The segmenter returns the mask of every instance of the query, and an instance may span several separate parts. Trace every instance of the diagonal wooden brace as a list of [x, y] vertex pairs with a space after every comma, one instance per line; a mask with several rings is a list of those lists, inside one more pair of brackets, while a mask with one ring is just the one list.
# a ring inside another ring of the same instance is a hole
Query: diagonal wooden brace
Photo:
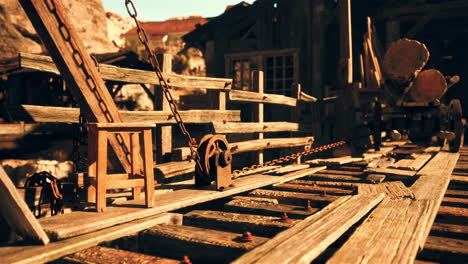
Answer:
[[[91, 122], [108, 123], [121, 123], [122, 119], [115, 104], [102, 79], [95, 64], [90, 57], [78, 36], [76, 31], [69, 19], [67, 14], [60, 0], [20, 0], [21, 4], [54, 61], [62, 76], [66, 82], [73, 96], [78, 103], [87, 120]], [[110, 143], [118, 158], [121, 162], [124, 169], [130, 173], [130, 169], [128, 146], [130, 141], [128, 135], [118, 134], [110, 139]]]

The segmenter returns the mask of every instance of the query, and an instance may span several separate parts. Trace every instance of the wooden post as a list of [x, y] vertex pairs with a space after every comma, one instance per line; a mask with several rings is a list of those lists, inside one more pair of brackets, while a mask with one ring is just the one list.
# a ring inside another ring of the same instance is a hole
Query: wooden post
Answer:
[[[117, 108], [99, 73], [95, 64], [85, 49], [66, 13], [65, 9], [59, 0], [20, 0], [20, 2], [51, 56], [75, 99], [78, 103], [87, 120], [91, 122], [112, 123], [120, 123], [122, 120]], [[128, 157], [128, 137], [120, 136], [111, 137], [110, 143], [115, 151], [125, 170], [130, 172], [130, 163]]]
[[[156, 163], [160, 163], [169, 161], [165, 155], [172, 153], [172, 125], [157, 125], [156, 130], [155, 140], [156, 150]], [[155, 88], [155, 110], [160, 110], [170, 112], [170, 108], [169, 104], [164, 95], [161, 87], [157, 86]], [[172, 73], [172, 54], [158, 54], [158, 59], [162, 67], [162, 73]]]
[[[297, 104], [295, 108], [293, 110], [292, 108], [291, 117], [291, 122], [299, 123], [300, 121], [301, 107], [302, 105], [300, 100], [301, 98], [301, 94], [302, 90], [301, 85], [300, 83], [294, 83], [292, 87], [292, 96], [296, 98], [297, 100]], [[296, 160], [296, 164], [301, 164], [301, 157], [298, 157]], [[292, 133], [290, 133], [290, 136], [292, 137], [295, 135]]]
[[[254, 71], [253, 74], [253, 92], [258, 92], [256, 93], [263, 94], [264, 92], [264, 72], [262, 71]], [[264, 104], [262, 103], [256, 103], [254, 106], [252, 113], [253, 117], [252, 116], [252, 121], [257, 122], [261, 124], [264, 122]], [[263, 150], [257, 152], [257, 155], [253, 158], [257, 159], [253, 162], [260, 164], [264, 162], [264, 159]], [[258, 139], [263, 139], [264, 137], [264, 133], [260, 132], [257, 136]]]
[[340, 32], [340, 57], [339, 74], [340, 89], [345, 89], [346, 84], [351, 84], [353, 81], [353, 62], [352, 47], [351, 10], [351, 0], [339, 0], [339, 10], [340, 14], [339, 18]]

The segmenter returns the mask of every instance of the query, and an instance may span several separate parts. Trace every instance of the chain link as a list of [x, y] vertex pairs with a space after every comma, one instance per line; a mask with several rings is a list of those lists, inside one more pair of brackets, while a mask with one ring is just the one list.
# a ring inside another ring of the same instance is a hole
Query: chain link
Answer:
[[191, 154], [191, 158], [195, 161], [198, 168], [202, 168], [199, 154], [198, 154], [196, 146], [196, 141], [190, 134], [187, 130], [180, 114], [179, 114], [177, 106], [170, 91], [170, 89], [161, 71], [160, 66], [153, 49], [148, 39], [146, 32], [137, 18], [138, 13], [134, 4], [131, 0], [125, 0], [125, 5], [128, 13], [131, 18], [133, 18], [137, 28], [137, 34], [140, 41], [144, 46], [148, 54], [148, 59], [159, 80], [159, 83], [165, 97], [169, 105], [174, 118], [182, 133], [186, 142], [190, 149]]
[[294, 160], [301, 157], [320, 152], [340, 146], [341, 146], [347, 143], [346, 141], [341, 141], [322, 146], [301, 152], [296, 153], [276, 159], [260, 164], [256, 164], [249, 167], [245, 167], [239, 170], [234, 170], [232, 174], [235, 177], [239, 176], [239, 174], [246, 173], [257, 169], [275, 165], [284, 163], [285, 162], [289, 161]]

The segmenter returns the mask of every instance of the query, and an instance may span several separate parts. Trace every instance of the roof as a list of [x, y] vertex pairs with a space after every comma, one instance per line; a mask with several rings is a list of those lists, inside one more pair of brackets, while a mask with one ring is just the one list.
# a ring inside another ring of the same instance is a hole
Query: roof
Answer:
[[[148, 35], [150, 39], [162, 39], [166, 35], [170, 33], [184, 32], [188, 32], [196, 29], [197, 25], [202, 25], [208, 22], [207, 18], [196, 16], [180, 19], [170, 19], [165, 21], [151, 22], [142, 22], [141, 24], [144, 29]], [[133, 36], [137, 34], [136, 27], [130, 30], [123, 35], [125, 36]]]

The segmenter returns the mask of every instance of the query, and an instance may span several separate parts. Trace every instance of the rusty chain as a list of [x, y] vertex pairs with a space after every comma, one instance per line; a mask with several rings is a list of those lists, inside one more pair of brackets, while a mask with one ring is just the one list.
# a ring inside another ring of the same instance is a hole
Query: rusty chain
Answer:
[[190, 134], [187, 130], [170, 91], [169, 86], [162, 73], [159, 63], [146, 33], [144, 29], [141, 24], [137, 18], [138, 14], [135, 6], [132, 0], [125, 0], [125, 4], [127, 11], [129, 15], [134, 21], [136, 25], [137, 29], [137, 34], [140, 41], [144, 46], [148, 54], [148, 59], [159, 81], [159, 84], [168, 103], [170, 107], [173, 116], [183, 135], [187, 145], [189, 146], [191, 154], [191, 158], [195, 161], [198, 168], [202, 169], [200, 157], [197, 151], [196, 141]]
[[341, 141], [329, 144], [307, 150], [282, 157], [260, 164], [256, 164], [249, 167], [245, 167], [239, 170], [234, 170], [232, 174], [235, 177], [242, 173], [246, 173], [257, 169], [284, 163], [285, 162], [289, 161], [305, 156], [315, 153], [321, 152], [330, 149], [340, 146], [341, 146], [347, 143], [346, 141]]

